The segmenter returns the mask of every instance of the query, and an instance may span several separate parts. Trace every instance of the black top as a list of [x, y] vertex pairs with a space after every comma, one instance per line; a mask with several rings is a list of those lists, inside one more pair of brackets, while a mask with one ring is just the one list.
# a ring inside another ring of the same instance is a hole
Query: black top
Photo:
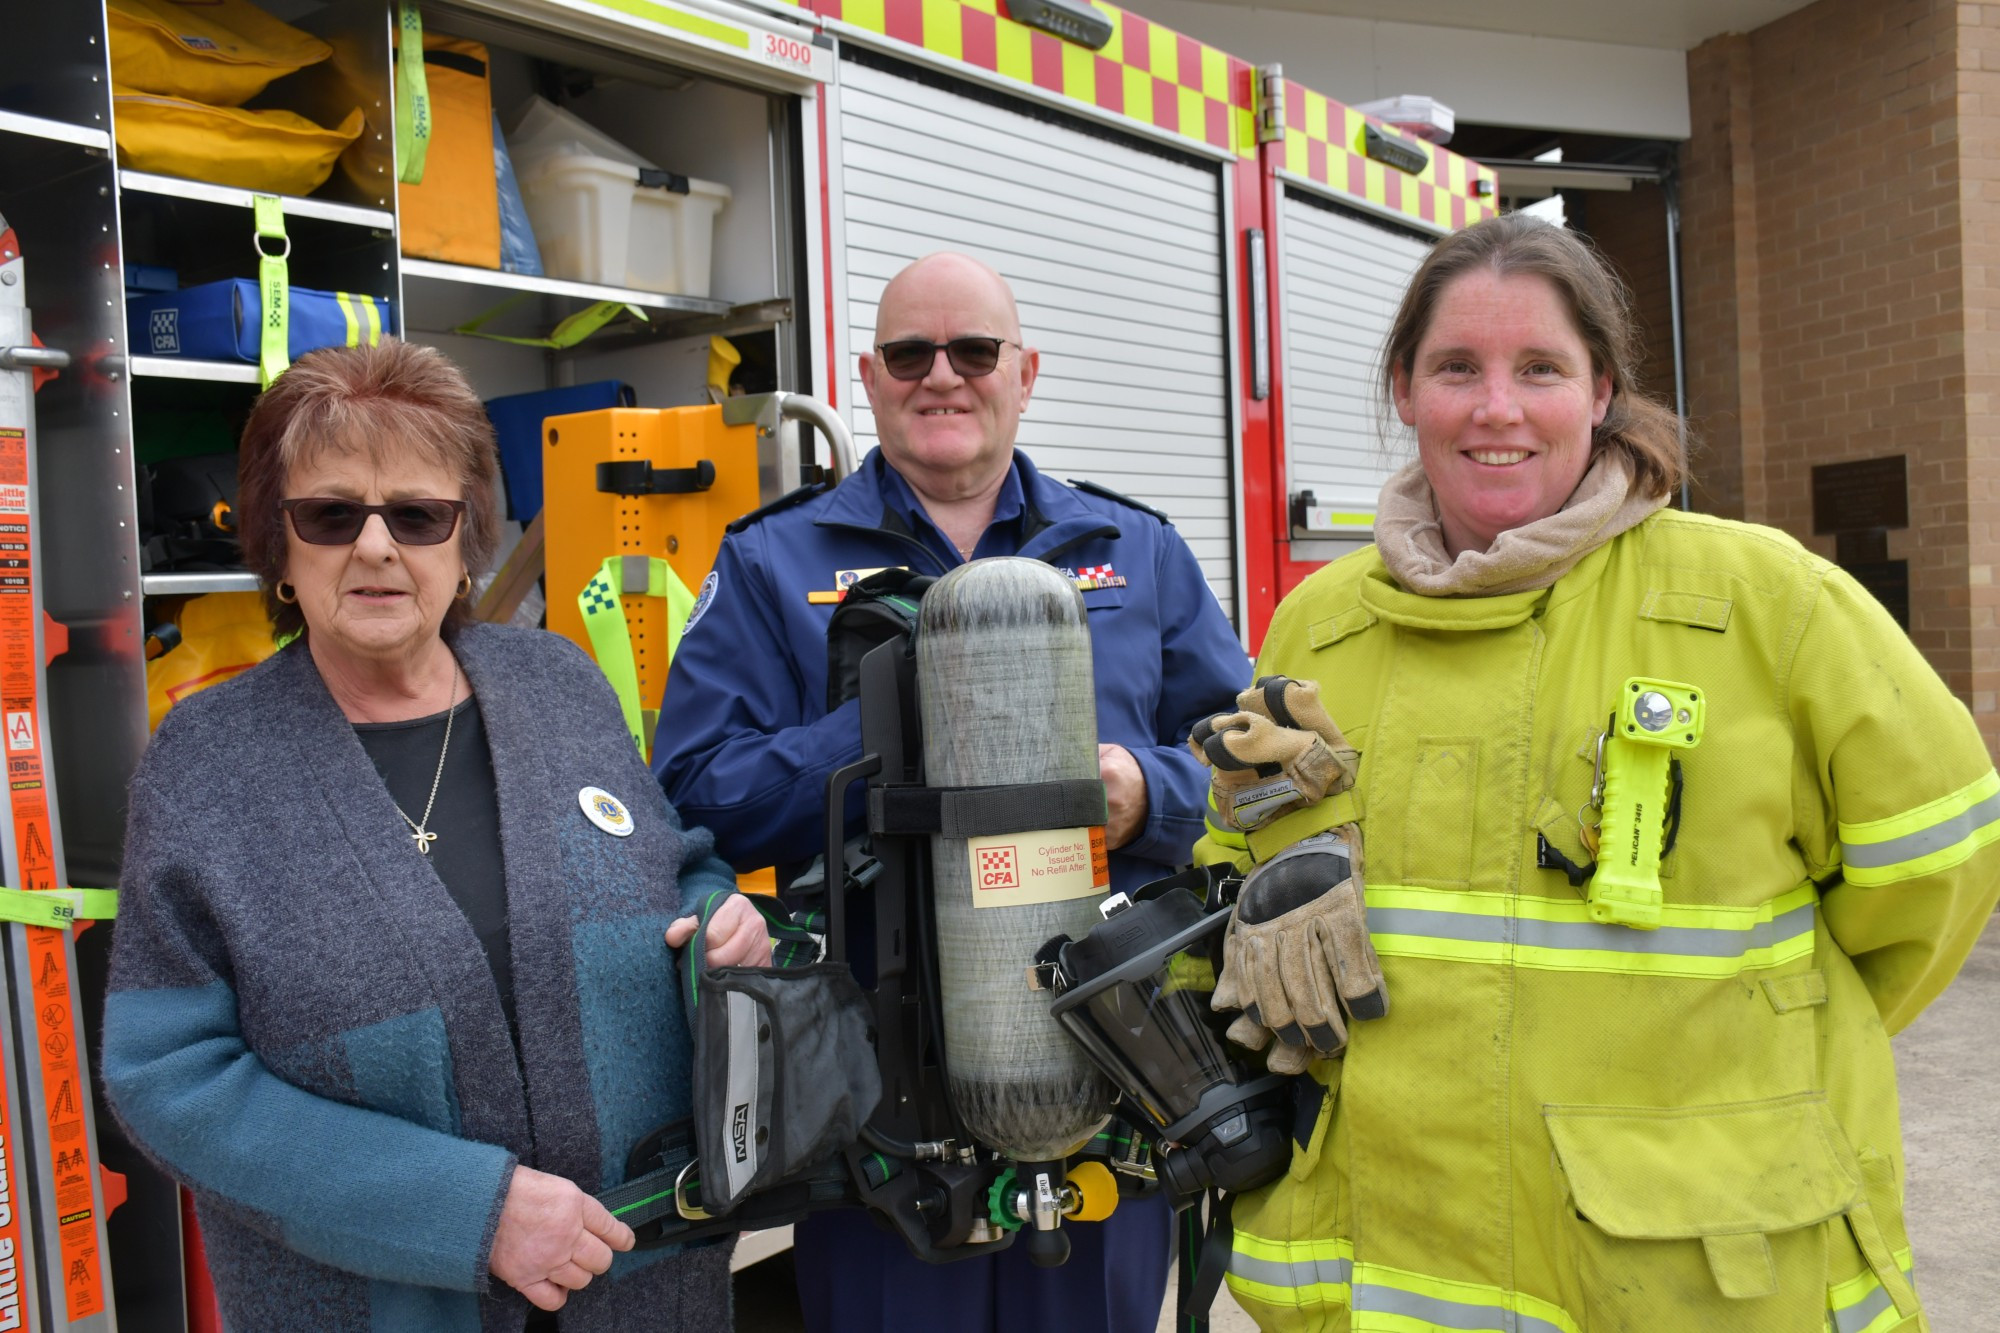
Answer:
[[[426, 858], [475, 931], [494, 976], [503, 1009], [518, 1041], [510, 958], [506, 888], [500, 840], [496, 782], [478, 701], [470, 696], [455, 707], [441, 778], [439, 772], [440, 749], [445, 745], [446, 712], [403, 722], [354, 724], [354, 730], [401, 811], [421, 823], [435, 777], [438, 793], [425, 829], [437, 835]], [[384, 837], [412, 838], [412, 830], [400, 822], [396, 829], [384, 829]]]

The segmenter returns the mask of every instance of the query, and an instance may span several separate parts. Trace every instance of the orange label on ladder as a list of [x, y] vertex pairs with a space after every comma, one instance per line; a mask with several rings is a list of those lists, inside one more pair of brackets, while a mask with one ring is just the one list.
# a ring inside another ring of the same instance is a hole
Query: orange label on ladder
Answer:
[[[24, 430], [0, 427], [0, 738], [4, 751], [20, 888], [39, 891], [57, 887], [43, 748], [37, 725], [40, 658], [36, 650], [27, 448]], [[86, 1121], [88, 1087], [71, 1021], [74, 1012], [65, 936], [60, 930], [22, 925], [30, 963], [38, 1063], [42, 1077], [45, 1129], [55, 1190], [61, 1266], [49, 1266], [60, 1278], [68, 1320], [77, 1322], [105, 1309]]]
[[10, 1053], [6, 1051], [4, 1031], [0, 1031], [0, 1330], [17, 1329], [26, 1326], [25, 1293], [22, 1272], [26, 1259], [21, 1242], [22, 1231], [19, 1214], [20, 1191], [26, 1187], [15, 1126], [8, 1117], [9, 1096], [7, 1086], [10, 1082], [12, 1066]]

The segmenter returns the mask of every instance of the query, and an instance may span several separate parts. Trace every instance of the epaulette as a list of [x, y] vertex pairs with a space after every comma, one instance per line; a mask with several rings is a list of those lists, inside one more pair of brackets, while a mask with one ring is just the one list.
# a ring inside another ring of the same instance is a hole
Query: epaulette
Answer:
[[732, 534], [740, 532], [761, 519], [802, 503], [831, 489], [831, 484], [822, 481], [805, 485], [785, 494], [765, 505], [742, 515], [725, 525], [725, 532]]
[[1078, 489], [1097, 496], [1141, 511], [1154, 517], [1163, 523], [1172, 525], [1170, 515], [1093, 481], [1069, 478], [1066, 483]]

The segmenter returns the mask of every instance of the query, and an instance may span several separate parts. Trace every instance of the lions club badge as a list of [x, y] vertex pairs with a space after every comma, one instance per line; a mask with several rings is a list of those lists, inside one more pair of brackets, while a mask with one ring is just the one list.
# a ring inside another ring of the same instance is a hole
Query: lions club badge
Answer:
[[585, 787], [580, 790], [578, 800], [583, 813], [599, 829], [614, 836], [623, 837], [631, 835], [635, 827], [631, 814], [625, 805], [607, 791], [596, 787]]

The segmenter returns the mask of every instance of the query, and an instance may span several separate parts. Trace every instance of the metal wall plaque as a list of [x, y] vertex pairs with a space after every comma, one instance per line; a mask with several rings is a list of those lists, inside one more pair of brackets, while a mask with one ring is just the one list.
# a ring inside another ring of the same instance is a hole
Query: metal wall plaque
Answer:
[[1814, 534], [1829, 534], [1879, 528], [1904, 528], [1909, 525], [1906, 456], [1896, 455], [1884, 458], [1814, 466], [1811, 473]]

